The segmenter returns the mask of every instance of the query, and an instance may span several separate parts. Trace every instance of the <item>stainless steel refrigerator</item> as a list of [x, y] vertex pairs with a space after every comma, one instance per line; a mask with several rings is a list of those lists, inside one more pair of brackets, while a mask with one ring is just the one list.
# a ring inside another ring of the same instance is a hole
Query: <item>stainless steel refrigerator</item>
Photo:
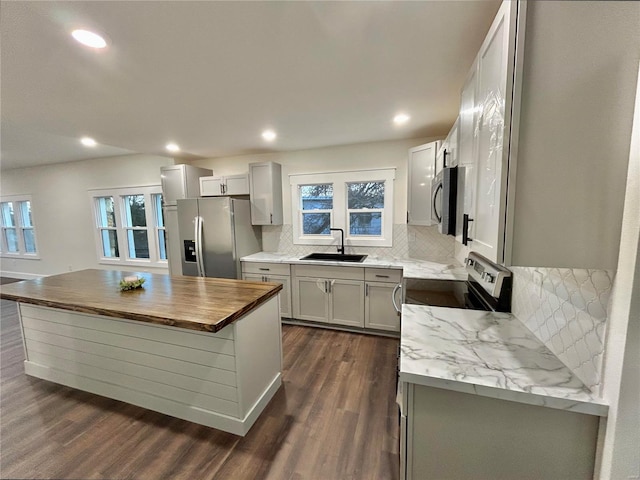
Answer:
[[261, 228], [251, 224], [249, 200], [226, 197], [203, 198], [177, 200], [178, 222], [181, 250], [182, 271], [183, 275], [241, 279], [240, 257], [261, 251]]

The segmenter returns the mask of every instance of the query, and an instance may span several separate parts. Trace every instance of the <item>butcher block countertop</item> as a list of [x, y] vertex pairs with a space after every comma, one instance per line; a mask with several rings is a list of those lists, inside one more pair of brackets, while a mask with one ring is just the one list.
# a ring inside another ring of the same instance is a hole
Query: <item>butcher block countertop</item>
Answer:
[[[90, 269], [4, 285], [0, 289], [0, 298], [26, 303], [72, 311], [133, 320], [202, 331], [216, 332], [235, 321], [279, 293], [282, 288], [280, 284], [213, 278], [189, 277], [183, 276], [177, 277], [161, 274]], [[143, 288], [120, 292], [119, 283], [124, 277], [134, 275], [146, 278]]]

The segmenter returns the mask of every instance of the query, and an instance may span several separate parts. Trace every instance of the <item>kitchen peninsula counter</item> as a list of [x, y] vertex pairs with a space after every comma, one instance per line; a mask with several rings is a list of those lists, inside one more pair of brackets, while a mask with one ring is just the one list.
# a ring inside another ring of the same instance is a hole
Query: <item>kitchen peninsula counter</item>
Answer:
[[146, 279], [143, 288], [120, 292], [119, 281], [133, 273], [118, 271], [86, 270], [6, 285], [1, 287], [0, 298], [17, 301], [25, 351], [25, 374], [129, 403], [239, 435], [245, 435], [281, 385], [282, 349], [279, 309], [279, 284], [213, 278], [179, 277], [158, 274], [138, 273]]

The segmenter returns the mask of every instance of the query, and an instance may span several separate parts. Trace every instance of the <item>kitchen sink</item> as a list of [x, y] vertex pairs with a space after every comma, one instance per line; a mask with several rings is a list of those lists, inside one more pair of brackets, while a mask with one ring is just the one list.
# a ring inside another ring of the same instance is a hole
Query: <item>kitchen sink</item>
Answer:
[[301, 260], [331, 261], [351, 262], [356, 263], [363, 262], [367, 255], [353, 254], [327, 253], [313, 253], [301, 258]]

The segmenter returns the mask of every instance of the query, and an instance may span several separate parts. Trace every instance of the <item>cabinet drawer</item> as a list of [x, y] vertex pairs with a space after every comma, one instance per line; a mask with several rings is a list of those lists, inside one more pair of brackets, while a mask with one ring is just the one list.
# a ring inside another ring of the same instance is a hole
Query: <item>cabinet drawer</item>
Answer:
[[251, 262], [242, 262], [242, 273], [256, 273], [266, 275], [270, 274], [279, 275], [290, 275], [290, 265], [281, 263]]
[[370, 268], [365, 268], [365, 281], [391, 282], [400, 283], [402, 276], [402, 270], [396, 269]]
[[329, 266], [317, 265], [319, 266], [309, 265], [292, 265], [292, 273], [297, 276], [306, 277], [335, 279], [358, 280], [364, 280], [364, 267], [349, 267]]

